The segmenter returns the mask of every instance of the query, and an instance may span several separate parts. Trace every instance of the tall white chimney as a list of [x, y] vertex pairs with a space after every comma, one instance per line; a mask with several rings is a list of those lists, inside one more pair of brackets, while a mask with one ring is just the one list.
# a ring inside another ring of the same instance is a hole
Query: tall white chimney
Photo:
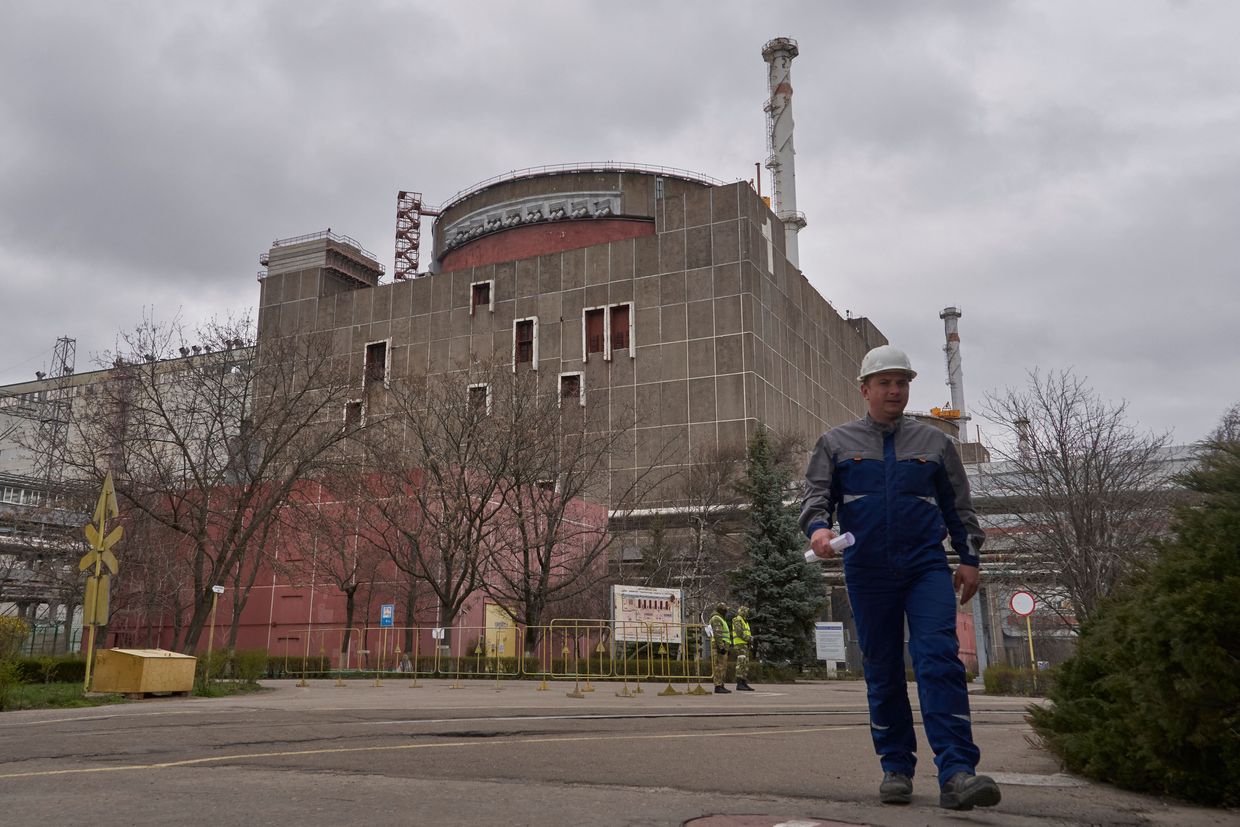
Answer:
[[781, 37], [770, 40], [763, 46], [762, 54], [768, 68], [769, 99], [763, 108], [767, 114], [768, 142], [768, 157], [765, 165], [772, 173], [773, 210], [785, 226], [786, 258], [799, 269], [799, 255], [797, 235], [807, 222], [803, 214], [797, 211], [795, 187], [795, 153], [793, 141], [792, 88], [790, 77], [790, 63], [799, 53], [797, 42], [790, 38]]
[[944, 348], [946, 358], [947, 380], [950, 390], [952, 408], [959, 413], [959, 439], [961, 443], [969, 442], [968, 427], [968, 418], [965, 410], [958, 324], [963, 313], [956, 307], [947, 307], [942, 310], [940, 317], [944, 322], [946, 342]]

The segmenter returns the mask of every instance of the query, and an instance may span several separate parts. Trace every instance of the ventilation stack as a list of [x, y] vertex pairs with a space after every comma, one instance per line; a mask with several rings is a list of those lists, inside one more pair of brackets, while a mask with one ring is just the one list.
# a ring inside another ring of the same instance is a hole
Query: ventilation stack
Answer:
[[946, 360], [947, 378], [951, 396], [951, 406], [959, 423], [958, 430], [959, 442], [964, 443], [969, 442], [968, 425], [968, 418], [965, 410], [958, 325], [962, 313], [957, 307], [947, 307], [942, 310], [940, 317], [944, 322], [946, 342], [944, 348]]
[[763, 46], [762, 54], [767, 65], [770, 96], [764, 108], [767, 115], [768, 147], [769, 154], [765, 165], [771, 172], [774, 211], [785, 227], [785, 251], [787, 260], [799, 269], [798, 233], [807, 224], [805, 216], [796, 209], [794, 145], [793, 141], [792, 88], [790, 77], [790, 63], [799, 53], [797, 42], [790, 38], [781, 37], [770, 40]]

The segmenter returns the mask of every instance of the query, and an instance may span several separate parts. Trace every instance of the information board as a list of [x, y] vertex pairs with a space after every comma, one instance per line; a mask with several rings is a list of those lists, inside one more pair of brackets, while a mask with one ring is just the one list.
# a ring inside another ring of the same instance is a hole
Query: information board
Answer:
[[843, 622], [815, 622], [815, 634], [816, 656], [818, 660], [829, 662], [843, 662], [847, 661]]
[[613, 585], [613, 604], [614, 638], [619, 641], [680, 643], [682, 639], [682, 608], [681, 589]]

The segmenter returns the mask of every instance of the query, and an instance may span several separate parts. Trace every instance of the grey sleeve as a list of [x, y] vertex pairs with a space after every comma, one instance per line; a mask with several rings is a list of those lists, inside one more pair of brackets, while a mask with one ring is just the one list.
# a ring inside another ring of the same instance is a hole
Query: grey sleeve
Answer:
[[969, 483], [962, 460], [954, 444], [949, 441], [944, 450], [944, 467], [941, 473], [941, 481], [937, 484], [938, 500], [954, 549], [964, 565], [978, 566], [980, 562], [980, 553], [985, 537], [972, 504]]
[[832, 495], [834, 476], [834, 459], [833, 452], [828, 445], [827, 435], [823, 434], [818, 441], [808, 463], [799, 524], [802, 531], [808, 538], [819, 528], [831, 528], [835, 504]]

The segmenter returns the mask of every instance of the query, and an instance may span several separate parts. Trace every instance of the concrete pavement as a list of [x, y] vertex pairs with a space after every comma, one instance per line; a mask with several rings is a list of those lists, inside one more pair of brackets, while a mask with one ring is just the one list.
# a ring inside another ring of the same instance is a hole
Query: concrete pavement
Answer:
[[757, 692], [726, 695], [659, 695], [665, 684], [643, 684], [641, 693], [618, 694], [618, 684], [596, 683], [579, 698], [568, 697], [572, 682], [538, 692], [538, 683], [470, 681], [453, 690], [450, 681], [387, 680], [379, 688], [361, 680], [339, 688], [332, 681], [270, 682], [268, 693], [215, 699], [171, 699], [89, 709], [15, 712], [0, 714], [0, 823], [10, 823], [3, 813], [20, 813], [20, 823], [167, 824], [328, 824], [377, 819], [396, 824], [681, 825], [866, 824], [881, 825], [998, 824], [1134, 824], [1201, 825], [1240, 824], [1237, 813], [1203, 809], [1097, 785], [1059, 773], [1054, 758], [1034, 747], [1023, 713], [1027, 699], [973, 696], [975, 734], [984, 755], [981, 770], [1001, 781], [1005, 800], [996, 808], [959, 814], [938, 809], [933, 763], [924, 746], [913, 805], [894, 808], [877, 804], [878, 764], [870, 746], [863, 685], [858, 682], [761, 686]]

